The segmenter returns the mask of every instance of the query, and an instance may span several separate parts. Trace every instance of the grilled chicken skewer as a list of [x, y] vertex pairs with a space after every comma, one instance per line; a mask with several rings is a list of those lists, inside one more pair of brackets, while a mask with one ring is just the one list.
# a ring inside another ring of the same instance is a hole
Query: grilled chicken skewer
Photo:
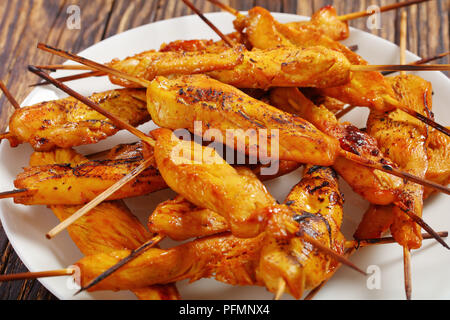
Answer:
[[[256, 7], [248, 11], [248, 16], [239, 15], [235, 23], [235, 28], [242, 33], [245, 29], [245, 36], [254, 48], [263, 49], [269, 49], [279, 46], [307, 48], [313, 46], [323, 46], [334, 50], [343, 53], [352, 65], [358, 65], [367, 70], [367, 63], [366, 61], [343, 45], [320, 32], [315, 33], [309, 30], [294, 29], [279, 23], [272, 16], [269, 11], [260, 7]], [[391, 87], [384, 79], [380, 73], [375, 71], [368, 71], [366, 72], [355, 72], [352, 77], [351, 81], [347, 84], [330, 88], [321, 89], [324, 95], [336, 98], [351, 105], [368, 107], [372, 109], [385, 112], [395, 109], [399, 109], [415, 117], [421, 121], [435, 128], [450, 136], [450, 131], [437, 123], [415, 111], [410, 109], [399, 101]]]
[[[341, 147], [345, 150], [355, 153], [379, 163], [395, 166], [393, 162], [384, 156], [378, 147], [375, 139], [350, 124], [343, 124], [339, 123], [333, 114], [323, 106], [316, 106], [309, 100], [296, 88], [276, 88], [271, 91], [270, 96], [271, 104], [285, 111], [302, 117], [312, 123], [324, 132], [338, 139]], [[354, 191], [362, 196], [371, 203], [384, 205], [392, 203], [397, 199], [398, 193], [402, 191], [404, 184], [402, 179], [377, 170], [353, 163], [345, 158], [338, 158], [333, 165], [334, 169], [347, 181]]]
[[[1, 136], [10, 140], [12, 147], [27, 141], [37, 151], [47, 151], [56, 147], [67, 148], [87, 144], [95, 143], [115, 134], [119, 129], [108, 119], [72, 97], [41, 103], [35, 105], [21, 108], [16, 110], [9, 120], [10, 132]], [[107, 110], [120, 117], [133, 126], [137, 126], [151, 119], [146, 109], [146, 102], [145, 91], [134, 89], [121, 89], [94, 94], [89, 98]]]
[[[323, 47], [311, 47], [306, 49], [288, 48], [279, 47], [266, 50], [256, 50], [248, 51], [242, 48], [242, 62], [227, 70], [218, 70], [205, 73], [222, 82], [241, 88], [256, 88], [265, 89], [276, 86], [311, 87], [327, 87], [341, 85], [350, 81], [350, 64], [343, 54]], [[152, 80], [158, 75], [164, 75], [154, 63], [151, 57], [155, 52], [145, 52], [125, 59], [113, 61], [107, 65], [112, 68], [146, 80]], [[140, 85], [119, 77], [110, 76], [111, 83], [127, 87], [140, 87]], [[189, 54], [203, 56], [204, 52], [188, 52]]]
[[[178, 280], [188, 278], [193, 280], [214, 275], [217, 280], [232, 284], [249, 285], [264, 285], [270, 292], [275, 292], [280, 278], [287, 282], [287, 290], [296, 298], [300, 298], [304, 290], [321, 282], [329, 271], [333, 269], [334, 263], [326, 256], [316, 250], [300, 234], [287, 242], [277, 238], [272, 230], [252, 239], [237, 239], [230, 235], [207, 237], [167, 250], [150, 249], [93, 287], [92, 290], [117, 289], [124, 285], [131, 287], [139, 287], [148, 282], [166, 283], [171, 277]], [[336, 176], [327, 168], [315, 167], [307, 167], [308, 172], [300, 184], [294, 188], [286, 201], [298, 214], [283, 216], [277, 212], [274, 216], [281, 215], [268, 227], [276, 229], [278, 223], [289, 219], [294, 229], [298, 229], [316, 234], [316, 239], [325, 245], [340, 251], [343, 246], [343, 238], [339, 231], [342, 214], [342, 203], [337, 186]], [[83, 285], [127, 253], [127, 251], [117, 252], [112, 256], [106, 254], [103, 258], [99, 255], [87, 257], [76, 264], [81, 268], [81, 281]], [[330, 184], [326, 187], [319, 188], [313, 193], [309, 193], [313, 186], [319, 187], [325, 180]], [[313, 213], [305, 214], [304, 209], [320, 211], [323, 216], [318, 216]], [[327, 199], [327, 206], [317, 198]], [[138, 268], [140, 273], [132, 272]], [[303, 201], [307, 199], [307, 206]]]
[[[153, 148], [147, 146], [145, 154], [141, 143], [126, 145], [120, 145], [106, 152], [106, 159], [87, 161], [79, 164], [65, 163], [65, 158], [59, 159], [58, 164], [50, 164], [25, 168], [23, 172], [18, 175], [14, 183], [20, 191], [16, 194], [9, 192], [9, 197], [14, 197], [15, 203], [30, 205], [79, 205], [87, 203], [132, 170], [136, 168], [143, 162], [145, 157], [153, 157]], [[133, 180], [111, 196], [108, 200], [121, 199], [145, 195], [168, 187], [155, 164], [141, 173], [139, 177]], [[257, 176], [263, 179], [270, 179], [287, 174], [298, 168], [299, 164], [287, 161], [280, 161], [278, 171], [273, 175], [261, 174], [262, 165], [254, 165], [250, 168]]]
[[[122, 201], [114, 201], [112, 202], [104, 202], [95, 208], [68, 228], [69, 235], [80, 250], [85, 256], [125, 249], [134, 249], [152, 237], [138, 220], [130, 211]], [[57, 149], [51, 152], [36, 152], [32, 154], [30, 161], [30, 166], [35, 166], [50, 165], [60, 163], [65, 163], [80, 164], [88, 162], [88, 159], [70, 149]], [[139, 299], [150, 300], [178, 300], [180, 297], [174, 284], [160, 286], [156, 286], [134, 290], [134, 292]], [[50, 208], [60, 221], [64, 220], [70, 216], [79, 209], [79, 206], [55, 205], [50, 206]], [[122, 157], [126, 149], [122, 149], [121, 153], [110, 152], [110, 159], [113, 160]]]

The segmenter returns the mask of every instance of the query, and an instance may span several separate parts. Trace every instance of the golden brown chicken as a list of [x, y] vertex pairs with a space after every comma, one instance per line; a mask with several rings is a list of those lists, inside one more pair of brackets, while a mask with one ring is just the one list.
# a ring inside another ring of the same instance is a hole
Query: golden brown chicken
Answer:
[[[194, 281], [204, 277], [214, 277], [219, 281], [237, 285], [264, 285], [269, 291], [276, 292], [281, 277], [287, 283], [287, 291], [295, 297], [300, 298], [304, 290], [310, 289], [324, 280], [333, 269], [334, 263], [320, 253], [301, 237], [303, 233], [311, 234], [318, 240], [337, 251], [342, 252], [343, 238], [339, 230], [342, 219], [342, 201], [337, 184], [337, 177], [331, 169], [317, 166], [308, 166], [303, 181], [292, 190], [284, 205], [293, 209], [276, 211], [267, 231], [255, 238], [239, 239], [227, 234], [205, 237], [167, 250], [150, 249], [93, 287], [92, 290], [117, 289], [139, 287], [156, 283], [166, 283], [188, 278]], [[102, 254], [84, 258], [77, 263], [81, 270], [81, 285], [85, 284], [130, 252], [125, 250], [107, 254]], [[278, 225], [287, 221], [297, 232], [296, 236], [287, 240], [281, 241]]]
[[[152, 149], [148, 148], [147, 154], [134, 150], [140, 154], [131, 158], [124, 158], [113, 160], [103, 160], [84, 162], [78, 165], [62, 162], [58, 164], [28, 167], [18, 175], [14, 183], [16, 188], [28, 190], [25, 194], [18, 195], [14, 198], [14, 202], [28, 205], [32, 204], [55, 205], [59, 204], [76, 205], [87, 203], [129, 173], [143, 162], [144, 157], [152, 157]], [[129, 182], [108, 199], [112, 200], [143, 195], [166, 188], [167, 186], [154, 164], [141, 173], [139, 177]]]
[[[339, 123], [333, 113], [323, 106], [316, 106], [309, 100], [296, 88], [277, 88], [272, 90], [270, 96], [271, 104], [278, 107], [282, 110], [298, 115], [309, 121], [325, 133], [339, 140], [341, 148], [348, 151], [372, 160], [376, 162], [395, 166], [379, 149], [375, 139], [348, 123]], [[354, 163], [342, 157], [338, 157], [333, 165], [334, 169], [348, 182], [352, 189], [370, 202], [376, 204], [389, 204], [396, 200], [399, 192], [402, 190], [404, 185], [402, 179], [384, 172]]]
[[[185, 72], [181, 72], [172, 67], [161, 70], [152, 58], [153, 52], [145, 52], [123, 60], [110, 63], [111, 67], [140, 78], [152, 81], [158, 75], [187, 74], [204, 73], [222, 82], [241, 88], [254, 88], [265, 89], [276, 86], [309, 87], [316, 87], [321, 88], [345, 84], [350, 81], [350, 64], [343, 54], [320, 46], [303, 49], [297, 48], [291, 46], [249, 51], [242, 49], [242, 61], [229, 68], [216, 68], [217, 71], [208, 72], [194, 71], [187, 65]], [[127, 87], [139, 87], [139, 85], [115, 76], [109, 76], [112, 83]], [[193, 60], [196, 54], [201, 58], [205, 53], [201, 51], [182, 53], [192, 55]], [[183, 60], [175, 61], [171, 63], [181, 68], [185, 65]]]
[[[426, 179], [433, 181], [442, 185], [446, 185], [450, 183], [450, 137], [434, 129], [430, 130], [430, 128], [428, 132], [427, 148], [428, 162], [428, 166], [426, 175]], [[426, 187], [425, 190], [424, 198], [427, 198], [430, 194], [434, 192], [435, 190]]]
[[335, 8], [329, 5], [325, 6], [314, 13], [309, 21], [304, 21], [287, 23], [286, 25], [295, 29], [299, 30], [304, 29], [311, 30], [311, 28], [315, 28], [319, 30], [332, 39], [336, 41], [344, 40], [348, 38], [350, 33], [348, 23], [347, 21], [343, 21], [339, 19]]
[[[131, 57], [126, 58], [123, 60], [114, 60], [107, 64], [111, 67], [145, 79], [152, 80], [156, 75], [190, 74], [203, 73], [216, 70], [230, 69], [242, 63], [244, 55], [243, 55], [241, 46], [220, 52], [215, 52], [211, 53], [204, 51], [181, 52], [173, 51], [164, 52], [148, 51], [143, 52]], [[134, 83], [111, 76], [111, 80], [113, 83], [132, 88], [139, 87]]]
[[[272, 147], [278, 148], [279, 159], [321, 165], [329, 165], [333, 164], [339, 149], [338, 141], [322, 133], [308, 122], [298, 117], [289, 114], [248, 96], [241, 91], [204, 75], [181, 76], [174, 79], [157, 77], [148, 88], [148, 107], [154, 122], [161, 127], [175, 129], [185, 128], [194, 134], [195, 124], [198, 123], [206, 139], [213, 139], [234, 148], [241, 145], [244, 150], [239, 150], [247, 154], [258, 155], [275, 158], [275, 151]], [[266, 135], [258, 140], [258, 135], [265, 133]], [[280, 136], [277, 142], [276, 135]], [[271, 139], [274, 134], [276, 139]]]
[[[71, 238], [80, 250], [85, 256], [125, 249], [135, 249], [150, 238], [150, 234], [139, 221], [130, 211], [122, 201], [115, 201], [111, 202], [103, 202], [69, 226], [68, 231]], [[70, 149], [57, 149], [52, 152], [36, 152], [32, 154], [30, 161], [30, 166], [47, 165], [63, 163], [81, 164], [89, 160], [74, 151]], [[178, 300], [180, 297], [175, 285], [170, 284], [139, 289], [134, 291], [138, 298], [142, 300]], [[65, 220], [78, 210], [81, 206], [73, 206], [55, 205], [49, 207], [60, 221]]]
[[[280, 23], [274, 19], [270, 12], [263, 8], [259, 7], [255, 7], [248, 11], [248, 15], [244, 19], [238, 18], [235, 24], [237, 30], [245, 31], [245, 34], [248, 40], [255, 48], [262, 49], [269, 49], [279, 46], [303, 48], [318, 46], [322, 46], [333, 50], [342, 53], [352, 65], [367, 65], [366, 61], [346, 47], [310, 25], [305, 25], [301, 28], [293, 28]], [[326, 96], [330, 96], [352, 105], [367, 107], [382, 111], [387, 111], [397, 107], [400, 103], [390, 85], [385, 81], [383, 76], [378, 72], [354, 72], [351, 81], [344, 85], [321, 89], [321, 92]]]
[[211, 148], [199, 145], [194, 142], [179, 140], [169, 129], [157, 129], [151, 133], [158, 139], [155, 146], [155, 159], [160, 173], [169, 187], [199, 207], [210, 209], [225, 217], [234, 235], [241, 237], [250, 237], [255, 236], [262, 232], [265, 227], [268, 217], [266, 210], [276, 203], [272, 196], [268, 193], [265, 187], [250, 169], [243, 167], [237, 170], [231, 166]]
[[[27, 142], [37, 151], [47, 151], [56, 147], [63, 148], [68, 148], [81, 145], [95, 143], [116, 133], [119, 129], [108, 119], [72, 97], [41, 103], [16, 110], [10, 119], [10, 133], [5, 136], [13, 146]], [[148, 121], [150, 117], [146, 109], [145, 91], [133, 89], [123, 89], [94, 94], [88, 98], [97, 103], [103, 108], [112, 113], [131, 125], [136, 126]]]
[[[428, 134], [427, 127], [421, 122], [402, 112], [396, 111], [385, 113], [372, 111], [367, 122], [367, 132], [378, 140], [381, 150], [403, 170], [419, 177], [425, 177], [428, 166], [428, 157], [426, 147]], [[417, 76], [409, 75], [386, 78], [397, 94], [397, 98], [414, 110], [426, 116], [432, 103], [432, 89], [430, 83]], [[415, 249], [421, 247], [421, 228], [398, 207], [393, 207], [394, 220], [390, 228], [393, 236], [399, 244], [409, 249]], [[409, 182], [405, 186], [404, 191], [399, 195], [399, 199], [411, 212], [420, 217], [422, 213], [424, 188], [420, 185]]]

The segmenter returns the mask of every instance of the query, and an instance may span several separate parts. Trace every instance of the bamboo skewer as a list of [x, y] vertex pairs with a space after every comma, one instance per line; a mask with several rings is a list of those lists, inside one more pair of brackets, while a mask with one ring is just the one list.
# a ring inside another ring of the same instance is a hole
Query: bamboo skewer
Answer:
[[411, 300], [412, 292], [411, 268], [411, 254], [409, 249], [405, 246], [403, 248], [403, 253], [404, 273], [404, 281], [406, 297], [407, 300]]
[[[407, 36], [407, 15], [406, 11], [403, 10], [401, 14], [400, 33], [400, 64], [405, 66], [406, 62], [406, 56]], [[406, 71], [402, 71], [401, 70], [400, 75], [406, 75]]]
[[8, 101], [12, 104], [15, 109], [20, 109], [20, 105], [19, 104], [12, 95], [7, 88], [3, 82], [4, 81], [0, 81], [0, 88], [6, 97]]
[[28, 194], [29, 194], [30, 191], [27, 189], [15, 189], [17, 190], [13, 190], [0, 193], [0, 199], [4, 199], [13, 197], [18, 196], [24, 196]]
[[446, 71], [450, 70], [450, 64], [432, 64], [428, 65], [353, 65], [350, 67], [351, 71], [357, 72], [362, 71], [420, 71]]
[[[410, 1], [406, 1], [380, 7], [380, 12], [384, 12], [392, 10], [395, 10], [400, 8], [417, 4], [428, 1], [430, 0], [412, 0]], [[362, 11], [360, 12], [356, 12], [338, 16], [338, 19], [342, 21], [347, 21], [363, 17], [366, 17], [374, 14], [377, 12], [372, 12]]]
[[71, 268], [67, 268], [65, 269], [53, 270], [49, 271], [37, 272], [30, 272], [14, 274], [6, 275], [0, 275], [0, 282], [19, 280], [33, 279], [40, 278], [50, 277], [67, 276], [75, 274], [75, 270]]
[[215, 33], [219, 35], [222, 40], [231, 48], [235, 46], [235, 45], [231, 39], [220, 31], [215, 25], [210, 22], [210, 20], [205, 17], [189, 0], [182, 0], [185, 4], [199, 16], [210, 28], [214, 30]]
[[126, 257], [113, 266], [109, 268], [104, 272], [84, 286], [78, 290], [75, 294], [76, 295], [86, 290], [87, 290], [106, 278], [125, 265], [143, 253], [147, 250], [156, 245], [166, 237], [161, 235], [157, 235], [151, 239], [143, 244], [138, 248], [134, 250]]
[[41, 69], [54, 71], [59, 70], [91, 70], [92, 72], [92, 69], [83, 65], [36, 65], [37, 68]]
[[[129, 124], [130, 123], [125, 122], [111, 113], [107, 111], [94, 102], [73, 90], [63, 84], [55, 79], [54, 79], [42, 71], [33, 66], [28, 66], [29, 70], [34, 73], [40, 76], [49, 82], [53, 84], [63, 91], [79, 100], [93, 109], [111, 120], [116, 126], [129, 131], [145, 142], [152, 146], [155, 146], [155, 141], [150, 137], [134, 127]], [[144, 80], [139, 80], [143, 83], [148, 83]]]
[[[391, 244], [396, 243], [395, 239], [391, 236], [389, 237], [378, 238], [366, 239], [354, 240], [350, 241], [346, 241], [345, 246], [347, 248], [360, 248], [375, 245]], [[434, 236], [433, 236], [428, 233], [422, 233], [422, 237], [424, 241], [425, 240], [434, 239]], [[442, 232], [437, 232], [438, 235], [443, 238], [448, 237], [449, 233], [446, 231], [440, 231]]]
[[[57, 78], [55, 79], [61, 82], [67, 82], [86, 78], [93, 77], [105, 76], [106, 75], [104, 72], [98, 71], [89, 71], [91, 72], [87, 72], [79, 74], [68, 76]], [[32, 87], [43, 86], [51, 84], [50, 82], [46, 81], [42, 82], [33, 84], [28, 87]]]
[[[384, 12], [397, 9], [404, 7], [409, 6], [423, 2], [430, 1], [428, 0], [409, 0], [411, 1], [406, 1], [380, 7], [380, 12]], [[370, 12], [364, 11], [361, 11], [338, 16], [338, 19], [342, 21], [347, 21], [355, 19], [372, 15], [376, 13], [375, 11]], [[242, 16], [242, 14], [237, 10], [217, 0], [207, 0], [210, 2], [237, 17]]]
[[284, 294], [286, 286], [286, 283], [284, 279], [282, 278], [280, 278], [279, 281], [279, 283], [277, 291], [274, 296], [273, 300], [280, 300], [281, 296]]
[[[404, 283], [406, 298], [407, 300], [411, 300], [412, 290], [411, 265], [411, 256], [409, 248], [407, 246], [403, 246], [403, 259]], [[401, 14], [400, 31], [400, 64], [406, 64], [406, 53], [407, 31], [407, 13], [403, 10]], [[405, 76], [407, 72], [401, 71], [399, 76]]]
[[78, 219], [86, 214], [91, 210], [101, 203], [130, 181], [136, 177], [153, 163], [153, 158], [148, 158], [142, 163], [128, 174], [114, 184], [84, 206], [68, 218], [60, 223], [46, 234], [47, 239], [51, 239], [73, 223]]
[[340, 111], [335, 114], [336, 119], [340, 119], [341, 118], [356, 108], [356, 106], [348, 106], [348, 107]]
[[335, 259], [340, 263], [346, 265], [360, 273], [364, 275], [368, 274], [362, 270], [343, 256], [326, 246], [321, 243], [304, 232], [303, 232], [302, 236], [306, 241], [311, 243], [314, 247]]
[[[425, 64], [429, 62], [437, 60], [445, 57], [449, 55], [450, 55], [450, 51], [448, 51], [432, 57], [426, 58], [424, 58], [408, 64], [409, 65], [418, 65]], [[386, 76], [387, 75], [394, 73], [396, 71], [385, 71], [381, 73]]]

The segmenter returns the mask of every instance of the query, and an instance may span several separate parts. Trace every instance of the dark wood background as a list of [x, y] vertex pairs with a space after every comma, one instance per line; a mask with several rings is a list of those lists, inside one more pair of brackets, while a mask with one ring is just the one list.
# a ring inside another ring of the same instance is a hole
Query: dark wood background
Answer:
[[[180, 0], [4, 0], [0, 4], [0, 66], [0, 77], [20, 103], [30, 92], [29, 84], [37, 81], [36, 77], [25, 70], [28, 64], [46, 64], [63, 62], [58, 58], [38, 51], [35, 44], [39, 41], [74, 52], [78, 52], [101, 40], [134, 27], [169, 18], [193, 14]], [[429, 2], [408, 8], [408, 49], [422, 57], [429, 57], [449, 50], [449, 20], [450, 0], [433, 0]], [[274, 12], [296, 13], [308, 16], [323, 6], [333, 4], [340, 14], [364, 10], [370, 5], [375, 4], [381, 6], [396, 2], [396, 0], [232, 0], [222, 0], [240, 10], [246, 10], [256, 5], [262, 6]], [[57, 299], [37, 281], [36, 280], [0, 283], [0, 299]], [[367, 30], [365, 18], [350, 22], [352, 26], [374, 33], [392, 42], [398, 43], [400, 13], [395, 11], [382, 14], [382, 29], [373, 31]], [[14, 251], [0, 226], [0, 274], [26, 272], [27, 270]], [[81, 30], [69, 30], [66, 26], [68, 5], [78, 5], [81, 10]], [[12, 108], [2, 95], [0, 99], [1, 112], [0, 117], [0, 129], [5, 130]], [[204, 0], [193, 0], [194, 4], [203, 12], [219, 11], [213, 5]], [[439, 63], [449, 63], [448, 58]]]

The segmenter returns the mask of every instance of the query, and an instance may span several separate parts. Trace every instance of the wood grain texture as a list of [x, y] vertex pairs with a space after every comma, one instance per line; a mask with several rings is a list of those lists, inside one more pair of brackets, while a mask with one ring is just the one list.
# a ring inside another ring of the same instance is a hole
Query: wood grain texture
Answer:
[[[105, 38], [138, 26], [160, 20], [191, 14], [193, 13], [179, 0], [9, 0], [0, 2], [0, 66], [0, 77], [20, 103], [32, 91], [27, 85], [36, 82], [36, 77], [26, 71], [28, 63], [45, 64], [62, 62], [61, 59], [53, 57], [36, 49], [36, 43], [40, 41], [75, 52], [80, 51]], [[408, 49], [422, 57], [432, 56], [449, 50], [449, 20], [450, 0], [433, 0], [427, 3], [407, 8], [408, 16]], [[262, 6], [272, 11], [291, 13], [309, 16], [315, 11], [326, 5], [334, 5], [340, 14], [363, 10], [374, 4], [380, 6], [400, 1], [388, 0], [222, 0], [226, 3], [240, 10], [247, 10], [256, 5]], [[37, 281], [18, 281], [0, 284], [0, 299], [56, 299]], [[365, 18], [350, 21], [351, 26], [373, 33], [398, 44], [400, 12], [388, 12], [381, 15], [381, 30], [368, 30]], [[13, 250], [0, 225], [0, 273], [14, 273], [27, 271]], [[68, 18], [67, 9], [70, 4], [77, 4], [81, 10], [81, 30], [69, 30], [65, 24]], [[4, 131], [13, 109], [2, 95], [0, 101], [0, 130]], [[193, 0], [194, 4], [204, 12], [220, 11], [206, 0]], [[450, 63], [448, 57], [439, 63]]]

